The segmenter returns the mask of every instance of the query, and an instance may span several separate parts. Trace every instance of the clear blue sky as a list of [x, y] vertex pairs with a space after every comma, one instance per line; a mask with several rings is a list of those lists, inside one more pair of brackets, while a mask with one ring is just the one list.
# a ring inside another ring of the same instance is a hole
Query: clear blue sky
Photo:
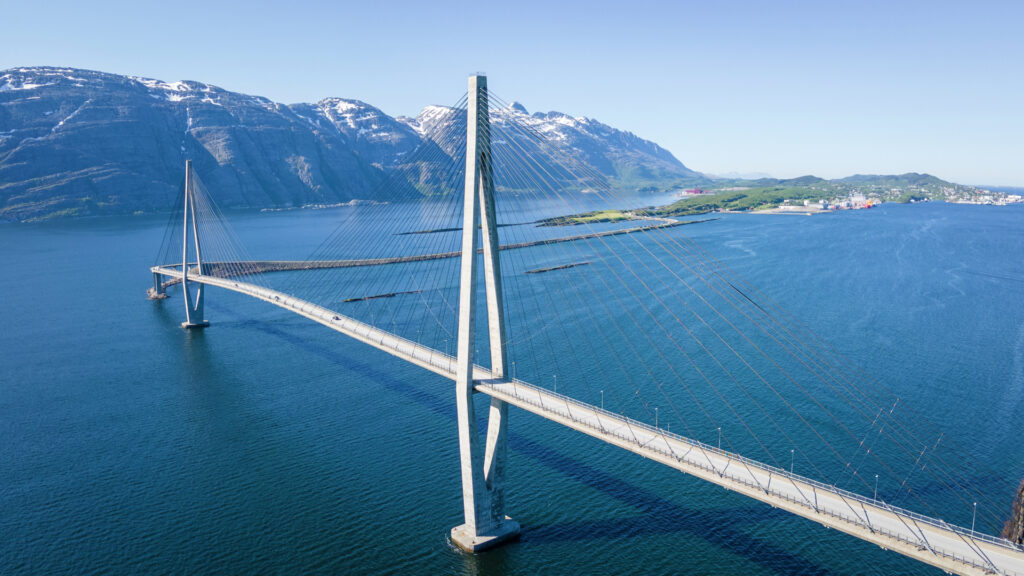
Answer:
[[134, 1], [0, 0], [0, 68], [27, 65], [71, 66], [171, 80], [194, 79], [288, 103], [338, 96], [365, 100], [392, 115], [413, 115], [426, 104], [455, 102], [470, 72], [486, 71], [492, 90], [507, 100], [519, 100], [531, 110], [555, 110], [592, 117], [660, 143], [691, 168], [709, 173], [760, 171], [786, 177], [811, 173], [829, 178], [861, 173], [927, 172], [962, 183], [1024, 186], [1024, 1], [843, 2], [595, 1], [458, 2], [318, 1], [223, 3], [212, 1]]

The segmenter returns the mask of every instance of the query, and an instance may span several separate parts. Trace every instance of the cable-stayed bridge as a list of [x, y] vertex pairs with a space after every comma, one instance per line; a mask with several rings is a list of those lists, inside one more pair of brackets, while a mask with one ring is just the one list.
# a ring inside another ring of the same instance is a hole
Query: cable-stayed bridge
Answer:
[[[516, 537], [520, 525], [505, 515], [508, 406], [516, 407], [738, 493], [955, 574], [1024, 574], [1024, 548], [976, 528], [979, 501], [983, 522], [998, 528], [1006, 503], [992, 502], [969, 485], [978, 464], [965, 449], [950, 445], [928, 420], [901, 407], [899, 400], [703, 248], [680, 235], [676, 222], [649, 221], [642, 211], [602, 212], [570, 221], [577, 226], [538, 226], [531, 210], [573, 212], [581, 198], [589, 209], [595, 197], [611, 200], [615, 192], [600, 173], [559, 155], [563, 145], [502, 114], [500, 99], [488, 93], [484, 76], [473, 76], [466, 98], [450, 109], [450, 120], [430, 133], [433, 144], [409, 157], [385, 186], [411, 186], [434, 195], [430, 201], [412, 202], [374, 222], [375, 210], [358, 211], [306, 261], [250, 259], [189, 165], [180, 210], [170, 224], [154, 272], [153, 296], [165, 296], [167, 287], [180, 283], [186, 310], [185, 328], [204, 327], [205, 287], [215, 286], [271, 303], [455, 382], [465, 523], [452, 530], [452, 542], [474, 552]], [[947, 503], [973, 503], [970, 529], [941, 519]], [[489, 396], [486, 431], [477, 430], [476, 393]]]

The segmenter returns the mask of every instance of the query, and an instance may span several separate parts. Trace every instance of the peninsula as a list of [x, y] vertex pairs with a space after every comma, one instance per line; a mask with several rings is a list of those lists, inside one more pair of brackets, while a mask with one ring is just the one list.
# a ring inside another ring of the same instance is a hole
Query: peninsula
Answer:
[[687, 189], [677, 193], [678, 200], [668, 205], [630, 210], [601, 210], [557, 217], [544, 220], [542, 225], [570, 225], [640, 219], [700, 215], [715, 212], [727, 212], [812, 214], [836, 210], [869, 208], [885, 203], [911, 203], [933, 201], [970, 204], [1005, 205], [1024, 201], [1021, 195], [948, 182], [928, 174], [909, 173], [900, 175], [857, 175], [841, 179], [827, 180], [813, 176], [790, 179], [717, 180], [704, 187]]

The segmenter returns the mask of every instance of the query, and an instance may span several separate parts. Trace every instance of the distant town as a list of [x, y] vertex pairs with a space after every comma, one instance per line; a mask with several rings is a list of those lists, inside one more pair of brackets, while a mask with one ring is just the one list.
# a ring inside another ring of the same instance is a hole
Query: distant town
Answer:
[[[809, 213], [856, 209], [868, 209], [886, 202], [909, 203], [940, 201], [963, 204], [1004, 205], [1024, 202], [1024, 195], [1011, 194], [968, 186], [953, 184], [944, 185], [894, 186], [887, 187], [878, 185], [856, 186], [827, 182], [822, 184], [807, 186], [806, 190], [818, 193], [819, 198], [807, 198], [803, 192], [799, 198], [767, 199], [763, 204], [741, 211], [752, 211], [770, 213]], [[685, 189], [677, 194], [682, 200], [719, 194], [727, 194], [753, 190], [759, 192], [764, 190], [747, 186], [730, 186], [716, 189], [695, 188]], [[779, 186], [780, 191], [786, 188]]]
[[908, 173], [899, 175], [858, 175], [836, 180], [827, 180], [812, 176], [789, 179], [723, 180], [691, 187], [680, 187], [677, 201], [667, 206], [644, 209], [644, 215], [663, 217], [702, 214], [714, 212], [801, 213], [811, 213], [850, 209], [867, 209], [887, 202], [910, 203], [933, 201], [968, 204], [1007, 205], [1024, 201], [1022, 195], [1003, 192], [948, 182], [927, 174]]
[[916, 203], [933, 201], [1000, 206], [1024, 202], [1022, 195], [951, 183], [926, 174], [909, 173], [901, 175], [859, 175], [837, 180], [827, 180], [811, 176], [785, 180], [772, 179], [746, 180], [721, 180], [700, 186], [680, 187], [676, 195], [679, 199], [669, 205], [631, 210], [603, 210], [552, 218], [542, 222], [547, 225], [564, 225], [697, 215], [719, 212], [738, 212], [764, 214], [813, 214], [844, 210], [868, 209], [886, 203]]

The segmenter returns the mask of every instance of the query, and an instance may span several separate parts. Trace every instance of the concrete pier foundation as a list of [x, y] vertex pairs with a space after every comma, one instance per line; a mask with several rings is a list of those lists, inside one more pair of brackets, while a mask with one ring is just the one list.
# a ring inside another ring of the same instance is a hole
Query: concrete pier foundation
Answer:
[[150, 300], [160, 300], [168, 298], [163, 282], [163, 275], [154, 272], [154, 283], [152, 287], [147, 290], [147, 295]]
[[486, 531], [472, 530], [465, 524], [456, 527], [451, 530], [451, 541], [461, 549], [467, 552], [478, 553], [510, 541], [518, 539], [520, 534], [520, 525], [506, 516], [504, 522], [499, 526]]

